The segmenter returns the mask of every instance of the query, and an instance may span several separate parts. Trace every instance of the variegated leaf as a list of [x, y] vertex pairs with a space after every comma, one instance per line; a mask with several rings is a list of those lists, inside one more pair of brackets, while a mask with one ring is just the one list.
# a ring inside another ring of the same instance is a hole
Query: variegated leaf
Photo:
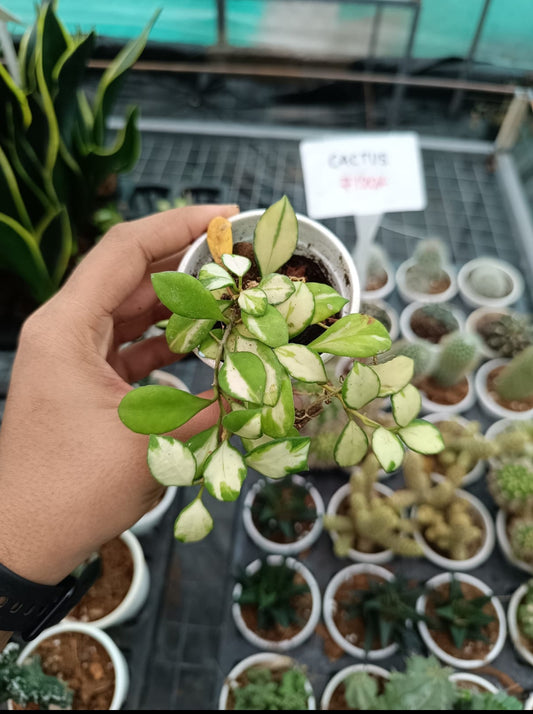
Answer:
[[238, 299], [239, 306], [243, 312], [253, 316], [261, 316], [265, 314], [268, 305], [267, 296], [260, 288], [251, 288], [241, 292]]
[[283, 195], [281, 199], [267, 208], [257, 222], [254, 234], [253, 243], [255, 256], [262, 276], [275, 272], [290, 259], [296, 247], [298, 239], [298, 221], [293, 209], [287, 197]]
[[186, 444], [193, 454], [195, 458], [197, 466], [197, 478], [202, 472], [207, 459], [218, 446], [218, 426], [215, 425], [194, 435]]
[[263, 406], [261, 419], [262, 431], [272, 437], [277, 438], [286, 436], [288, 431], [294, 423], [295, 413], [291, 379], [286, 374], [281, 383], [280, 395], [277, 403], [273, 406]]
[[199, 348], [200, 352], [206, 357], [212, 359], [216, 359], [218, 353], [220, 340], [223, 338], [223, 330], [219, 328], [213, 328], [206, 338], [200, 343]]
[[311, 342], [308, 346], [313, 349], [331, 354], [356, 358], [372, 356], [389, 349], [391, 345], [391, 340], [388, 332], [380, 322], [369, 316], [355, 313], [341, 318], [332, 325], [321, 335]]
[[396, 423], [400, 426], [405, 427], [411, 423], [419, 414], [421, 407], [421, 397], [417, 388], [408, 383], [403, 389], [391, 396], [391, 404], [393, 417]]
[[293, 293], [295, 289], [295, 283], [286, 276], [278, 273], [270, 273], [263, 278], [258, 286], [266, 293], [269, 304], [274, 305], [280, 304], [289, 298]]
[[175, 353], [185, 354], [197, 347], [206, 339], [215, 323], [215, 320], [204, 320], [187, 318], [173, 313], [169, 319], [166, 328], [166, 338], [169, 349]]
[[[238, 334], [235, 339], [234, 350], [240, 352], [251, 352], [260, 358], [265, 369], [266, 377], [266, 381], [263, 402], [266, 405], [272, 406], [277, 403], [279, 396], [281, 383], [285, 376], [285, 371], [272, 349], [258, 340], [245, 338]], [[230, 340], [228, 340], [228, 349], [229, 345]]]
[[[248, 453], [252, 451], [259, 446], [274, 441], [275, 439], [264, 433], [260, 438], [254, 439], [241, 438], [242, 445]], [[289, 430], [285, 437], [300, 437], [300, 432], [293, 426]]]
[[309, 282], [306, 285], [313, 295], [314, 299], [314, 311], [311, 322], [313, 324], [321, 322], [329, 317], [334, 315], [339, 312], [346, 303], [348, 303], [348, 299], [343, 297], [329, 286], [321, 283]]
[[345, 468], [353, 466], [357, 464], [366, 456], [368, 449], [368, 439], [365, 432], [354, 421], [350, 420], [343, 429], [334, 447], [334, 457], [336, 462], [340, 467]]
[[377, 397], [380, 389], [380, 382], [377, 375], [370, 367], [355, 361], [352, 368], [344, 380], [342, 387], [342, 395], [347, 406], [353, 409], [359, 409]]
[[198, 497], [181, 511], [175, 521], [174, 528], [174, 536], [178, 541], [188, 543], [200, 541], [210, 533], [214, 524], [211, 516], [199, 497]]
[[393, 394], [403, 389], [409, 383], [413, 376], [414, 370], [414, 363], [412, 359], [403, 355], [400, 355], [386, 362], [372, 366], [371, 368], [378, 375], [380, 382], [380, 389], [379, 396], [382, 397]]
[[293, 378], [304, 382], [321, 383], [327, 382], [327, 377], [324, 365], [319, 355], [314, 351], [303, 345], [292, 343], [276, 348], [274, 351], [279, 360]]
[[295, 292], [284, 302], [277, 305], [276, 308], [284, 318], [288, 328], [289, 336], [293, 337], [299, 334], [311, 323], [315, 308], [314, 296], [304, 282], [295, 282]]
[[400, 437], [407, 447], [422, 454], [436, 454], [441, 452], [445, 447], [442, 435], [435, 425], [422, 419], [418, 419], [413, 421], [407, 426], [398, 431]]
[[188, 486], [193, 483], [196, 473], [196, 461], [190, 449], [174, 437], [150, 435], [147, 457], [148, 466], [153, 477], [164, 486]]
[[239, 277], [243, 277], [247, 273], [251, 266], [251, 262], [248, 257], [232, 254], [222, 254], [222, 261], [228, 270]]
[[202, 267], [198, 275], [198, 279], [206, 289], [211, 291], [230, 286], [236, 288], [233, 278], [230, 275], [222, 266], [213, 262], [207, 264]]
[[249, 352], [236, 352], [227, 354], [224, 359], [224, 363], [219, 372], [219, 382], [223, 391], [237, 399], [258, 404], [262, 403], [266, 381], [266, 373], [262, 361], [255, 355]]
[[399, 438], [390, 431], [383, 427], [378, 427], [374, 432], [372, 438], [372, 449], [376, 457], [384, 470], [388, 473], [396, 470], [402, 464], [404, 453], [404, 448]]
[[245, 456], [245, 461], [249, 466], [265, 476], [272, 478], [282, 478], [292, 473], [296, 473], [307, 470], [307, 460], [310, 443], [310, 437], [291, 437], [275, 440], [257, 447]]
[[287, 324], [276, 308], [268, 304], [265, 313], [261, 316], [253, 316], [243, 312], [241, 316], [245, 326], [257, 339], [271, 347], [277, 347], [287, 343], [289, 339], [289, 333]]
[[223, 418], [223, 425], [226, 430], [241, 437], [252, 439], [258, 438], [262, 435], [261, 416], [261, 409], [238, 409], [227, 414]]
[[221, 445], [212, 453], [207, 462], [204, 471], [204, 483], [209, 493], [215, 498], [222, 501], [233, 501], [237, 499], [247, 472], [246, 465], [240, 452], [229, 444], [227, 441], [223, 441]]

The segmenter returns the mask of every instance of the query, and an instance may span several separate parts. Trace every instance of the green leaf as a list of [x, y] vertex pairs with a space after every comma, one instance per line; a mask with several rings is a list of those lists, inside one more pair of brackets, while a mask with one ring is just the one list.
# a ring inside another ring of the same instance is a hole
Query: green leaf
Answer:
[[295, 289], [295, 283], [286, 276], [278, 273], [271, 273], [265, 276], [264, 276], [259, 285], [259, 287], [266, 293], [269, 304], [276, 305], [286, 301], [293, 293]]
[[[242, 443], [246, 451], [250, 452], [259, 446], [269, 443], [277, 439], [266, 434], [263, 434], [261, 437], [254, 439], [241, 438]], [[289, 437], [300, 437], [300, 433], [293, 425], [288, 431], [284, 438]]]
[[266, 381], [265, 369], [261, 360], [255, 355], [249, 352], [233, 352], [225, 355], [224, 362], [219, 373], [219, 382], [223, 391], [237, 399], [258, 404], [262, 403]]
[[406, 427], [414, 419], [418, 416], [421, 406], [421, 397], [419, 391], [412, 384], [408, 384], [401, 390], [391, 396], [391, 402], [393, 418], [399, 426]]
[[203, 340], [199, 346], [200, 352], [206, 357], [210, 359], [216, 359], [219, 348], [219, 343], [223, 336], [223, 330], [219, 328], [216, 328], [211, 330], [208, 336]]
[[275, 307], [268, 305], [264, 315], [260, 316], [253, 316], [243, 312], [241, 316], [245, 326], [257, 339], [271, 347], [278, 347], [287, 343], [289, 339], [289, 334], [287, 324]]
[[396, 470], [402, 463], [404, 454], [404, 450], [401, 442], [395, 434], [383, 427], [378, 427], [374, 432], [372, 438], [372, 448], [375, 455], [384, 470], [388, 473]]
[[349, 300], [343, 297], [329, 286], [321, 283], [309, 282], [306, 284], [314, 298], [314, 303], [315, 307], [311, 322], [313, 324], [320, 322], [338, 313]]
[[208, 535], [213, 528], [213, 519], [203, 504], [199, 497], [198, 497], [183, 509], [175, 520], [174, 529], [174, 536], [179, 541], [187, 543], [200, 541]]
[[214, 320], [191, 319], [177, 314], [173, 314], [168, 321], [166, 328], [166, 338], [169, 349], [173, 352], [184, 354], [188, 353], [201, 344], [207, 337], [215, 322]]
[[243, 277], [247, 273], [251, 266], [251, 260], [244, 256], [224, 253], [226, 254], [222, 254], [221, 259], [224, 264], [231, 272], [239, 277]]
[[253, 316], [261, 316], [265, 314], [268, 306], [267, 296], [261, 289], [256, 287], [257, 288], [251, 288], [241, 292], [238, 299], [238, 303], [242, 311]]
[[276, 348], [274, 351], [279, 360], [293, 378], [305, 382], [309, 382], [321, 384], [327, 382], [327, 377], [324, 365], [319, 355], [314, 351], [303, 345], [292, 343]]
[[247, 465], [264, 475], [271, 478], [281, 478], [292, 473], [297, 473], [307, 469], [307, 459], [310, 443], [310, 437], [290, 437], [282, 439], [277, 439], [257, 447], [245, 456], [245, 461]]
[[378, 375], [380, 382], [380, 389], [379, 396], [382, 397], [390, 395], [400, 391], [409, 383], [413, 376], [414, 370], [414, 363], [412, 359], [403, 355], [400, 355], [386, 362], [372, 366], [371, 368]]
[[435, 425], [422, 419], [416, 419], [407, 426], [399, 430], [398, 434], [407, 447], [419, 453], [426, 454], [436, 454], [441, 452], [445, 447], [444, 441], [440, 432]]
[[203, 472], [203, 469], [208, 458], [218, 445], [218, 426], [216, 425], [204, 430], [193, 436], [190, 440], [185, 443], [193, 454], [197, 465], [197, 476]]
[[198, 279], [205, 288], [210, 291], [230, 286], [234, 288], [236, 287], [233, 279], [225, 269], [217, 263], [211, 262], [202, 267], [198, 275]]
[[223, 316], [217, 304], [216, 300], [206, 288], [193, 276], [175, 271], [166, 271], [152, 274], [152, 281], [155, 292], [162, 303], [173, 312], [182, 316], [195, 319], [209, 319], [218, 321], [223, 320]]
[[343, 429], [334, 447], [334, 457], [336, 462], [340, 467], [344, 468], [353, 466], [357, 464], [365, 457], [368, 450], [368, 439], [366, 434], [362, 428], [357, 425], [354, 421], [350, 420]]
[[385, 328], [380, 322], [369, 316], [356, 313], [340, 318], [321, 335], [308, 345], [312, 349], [337, 355], [357, 358], [372, 356], [390, 348], [391, 344], [390, 336]]
[[235, 351], [242, 352], [250, 352], [260, 358], [265, 369], [266, 377], [266, 381], [263, 402], [266, 405], [272, 406], [276, 404], [279, 398], [281, 384], [287, 374], [272, 349], [263, 343], [254, 339], [245, 338], [237, 333], [235, 341]]
[[371, 710], [380, 708], [379, 707], [378, 680], [366, 671], [355, 671], [347, 676], [344, 681], [346, 702], [351, 709], [358, 710]]
[[347, 406], [353, 409], [359, 409], [377, 397], [380, 390], [380, 382], [378, 376], [370, 367], [355, 361], [352, 368], [346, 377], [342, 385], [342, 395]]
[[314, 297], [305, 282], [296, 282], [293, 294], [284, 302], [275, 307], [283, 317], [288, 327], [289, 336], [293, 337], [299, 334], [311, 323], [315, 308]]
[[262, 410], [261, 422], [262, 426], [262, 431], [266, 434], [274, 438], [285, 437], [294, 423], [295, 414], [294, 405], [294, 400], [291, 381], [289, 377], [285, 376], [281, 382], [280, 393], [279, 398], [276, 404], [272, 406], [264, 406]]
[[196, 461], [189, 448], [176, 439], [171, 437], [154, 435], [150, 435], [147, 458], [149, 468], [152, 475], [158, 482], [165, 486], [188, 486], [193, 483], [196, 473]]
[[298, 239], [298, 224], [296, 215], [287, 197], [283, 195], [281, 199], [267, 208], [258, 221], [254, 233], [253, 244], [255, 256], [262, 276], [275, 272], [293, 255]]
[[247, 473], [246, 465], [240, 452], [230, 445], [228, 441], [223, 441], [221, 445], [212, 453], [207, 462], [204, 471], [204, 483], [209, 493], [215, 498], [222, 501], [234, 501], [238, 498], [242, 485]]
[[160, 434], [168, 432], [181, 426], [203, 409], [210, 405], [212, 401], [169, 386], [157, 385], [148, 385], [133, 389], [124, 396], [119, 405], [118, 410], [119, 417], [128, 428], [137, 433], [148, 434]]
[[262, 435], [261, 418], [261, 409], [238, 409], [227, 414], [223, 418], [223, 425], [226, 430], [241, 437], [252, 439], [258, 438]]

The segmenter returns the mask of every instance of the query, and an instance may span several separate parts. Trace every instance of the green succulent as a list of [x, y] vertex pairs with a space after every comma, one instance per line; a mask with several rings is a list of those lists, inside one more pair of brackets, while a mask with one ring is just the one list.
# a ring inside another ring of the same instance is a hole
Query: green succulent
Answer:
[[251, 514], [254, 521], [263, 535], [268, 538], [281, 533], [286, 542], [292, 542], [302, 536], [302, 527], [306, 524], [312, 525], [317, 519], [317, 511], [315, 506], [309, 503], [309, 488], [304, 485], [292, 482], [289, 478], [273, 482], [264, 481], [251, 506]]
[[246, 684], [231, 689], [235, 699], [235, 710], [258, 710], [262, 711], [277, 710], [292, 711], [308, 709], [307, 677], [300, 668], [295, 667], [281, 671], [277, 670], [273, 671], [266, 666], [256, 666], [248, 669], [245, 674]]
[[533, 505], [533, 470], [529, 461], [522, 462], [517, 461], [505, 463], [498, 468], [494, 468], [490, 471], [487, 483], [492, 496], [497, 504], [505, 510], [514, 513], [521, 512]]
[[431, 374], [436, 383], [444, 387], [450, 387], [457, 384], [477, 366], [481, 357], [480, 344], [480, 338], [476, 335], [459, 331], [455, 331], [442, 338], [437, 362]]
[[514, 312], [510, 314], [503, 314], [496, 319], [480, 324], [477, 330], [487, 346], [499, 357], [504, 358], [511, 358], [518, 354], [533, 343], [533, 322], [531, 316]]
[[509, 538], [512, 550], [514, 554], [518, 559], [529, 563], [533, 563], [533, 521], [529, 518], [513, 518], [509, 527]]
[[530, 345], [515, 356], [505, 365], [494, 381], [494, 387], [498, 395], [502, 398], [508, 400], [521, 400], [530, 396], [533, 394], [533, 345]]
[[526, 591], [519, 604], [517, 610], [517, 618], [520, 631], [528, 638], [533, 641], [533, 577], [526, 583]]

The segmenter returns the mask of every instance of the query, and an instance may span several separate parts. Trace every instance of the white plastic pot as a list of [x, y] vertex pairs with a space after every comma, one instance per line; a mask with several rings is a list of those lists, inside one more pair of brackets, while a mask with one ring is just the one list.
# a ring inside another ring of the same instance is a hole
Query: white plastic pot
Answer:
[[[371, 553], [364, 552], [354, 549], [350, 549], [348, 556], [353, 562], [383, 564], [393, 559], [394, 555], [393, 551], [389, 549]], [[328, 504], [326, 511], [328, 515], [336, 515], [343, 500], [350, 495], [351, 489], [350, 484], [348, 483], [340, 487], [332, 496]], [[378, 482], [374, 486], [375, 490], [385, 495], [393, 495], [393, 490]], [[333, 542], [339, 537], [335, 531], [328, 531]]]
[[[45, 630], [33, 640], [23, 648], [18, 658], [18, 663], [22, 664], [34, 651], [41, 642], [51, 637], [67, 632], [81, 632], [91, 637], [103, 646], [110, 657], [114, 667], [115, 675], [115, 691], [108, 710], [120, 710], [124, 704], [129, 688], [129, 671], [126, 659], [120, 649], [106, 632], [90, 623], [72, 622], [64, 621]], [[10, 700], [7, 705], [11, 711], [15, 708]]]
[[[515, 303], [521, 298], [524, 290], [524, 280], [520, 272], [513, 266], [505, 261], [489, 256], [483, 256], [470, 260], [461, 267], [457, 275], [457, 283], [460, 296], [467, 305], [473, 308], [481, 307], [496, 308], [506, 307]], [[473, 270], [485, 266], [501, 272], [509, 282], [509, 292], [501, 297], [491, 297], [478, 293], [471, 284], [469, 277]]]
[[[459, 414], [450, 414], [443, 412], [435, 412], [424, 415], [423, 419], [437, 425], [441, 422], [450, 421], [454, 421], [466, 428], [470, 421]], [[486, 464], [484, 460], [479, 460], [475, 466], [464, 476], [461, 485], [464, 486], [468, 486], [477, 481], [483, 474]]]
[[387, 279], [383, 286], [374, 290], [361, 290], [361, 299], [375, 302], [375, 301], [384, 299], [391, 294], [394, 289], [396, 284], [395, 273], [390, 264], [387, 264], [383, 266], [386, 273]]
[[[399, 322], [399, 317], [397, 311], [388, 303], [383, 300], [372, 297], [365, 297], [363, 294], [362, 300], [378, 307], [385, 311], [389, 318], [391, 325], [389, 333], [392, 343], [398, 339], [400, 333]], [[361, 305], [361, 310], [363, 309], [363, 305]]]
[[514, 553], [507, 534], [507, 523], [508, 515], [503, 509], [499, 509], [496, 516], [496, 535], [500, 549], [503, 554], [509, 563], [526, 573], [533, 575], [533, 563], [528, 563], [518, 558]]
[[492, 397], [487, 388], [487, 379], [490, 372], [498, 367], [509, 363], [511, 359], [503, 358], [495, 358], [484, 363], [477, 369], [474, 382], [477, 399], [486, 414], [492, 418], [499, 419], [506, 419], [523, 420], [533, 418], [533, 408], [523, 411], [514, 411], [506, 408], [501, 405]]
[[371, 663], [365, 664], [357, 664], [349, 665], [343, 668], [331, 677], [327, 683], [322, 695], [320, 705], [320, 710], [328, 710], [330, 706], [331, 698], [338, 687], [352, 674], [359, 672], [366, 672], [375, 676], [388, 680], [390, 677], [390, 673], [387, 669]]
[[449, 415], [460, 414], [465, 412], [472, 408], [476, 402], [476, 391], [474, 385], [474, 379], [471, 375], [467, 375], [468, 389], [467, 393], [464, 398], [455, 404], [442, 404], [434, 401], [428, 398], [422, 389], [420, 389], [421, 403], [421, 410], [423, 414], [435, 412], [445, 413]]
[[252, 507], [254, 500], [266, 483], [265, 479], [260, 479], [254, 483], [247, 493], [244, 501], [242, 514], [245, 530], [254, 543], [264, 551], [268, 553], [275, 553], [286, 555], [300, 553], [313, 545], [321, 534], [323, 527], [322, 519], [325, 509], [323, 500], [318, 490], [307, 480], [299, 475], [295, 474], [289, 477], [294, 484], [307, 488], [315, 504], [317, 515], [312, 528], [299, 539], [291, 543], [280, 543], [268, 539], [257, 529], [252, 516]]
[[[465, 323], [465, 328], [468, 332], [479, 335], [478, 326], [483, 317], [496, 314], [499, 315], [511, 314], [511, 310], [503, 307], [499, 308], [479, 307], [468, 314]], [[497, 353], [488, 346], [482, 338], [480, 341], [480, 350], [483, 356], [487, 359], [493, 359], [498, 357]]]
[[521, 584], [514, 592], [509, 603], [507, 611], [507, 619], [509, 634], [515, 648], [520, 657], [531, 666], [533, 666], [533, 651], [524, 644], [525, 636], [520, 633], [517, 616], [518, 612], [518, 607], [526, 594], [528, 589], [527, 584]]
[[392, 656], [398, 649], [398, 643], [393, 643], [383, 648], [365, 651], [363, 647], [359, 647], [349, 642], [341, 633], [335, 624], [334, 617], [336, 610], [335, 594], [344, 581], [348, 580], [354, 575], [362, 573], [376, 576], [389, 581], [394, 580], [394, 574], [382, 566], [369, 563], [358, 563], [347, 566], [335, 574], [330, 580], [326, 588], [323, 599], [323, 617], [327, 630], [337, 645], [350, 655], [359, 659], [374, 660], [380, 660]]
[[479, 686], [488, 692], [495, 694], [501, 690], [490, 681], [483, 677], [474, 673], [468, 672], [457, 672], [449, 676], [449, 680], [456, 683], [465, 682]]
[[415, 264], [415, 260], [411, 258], [400, 264], [396, 272], [396, 287], [401, 297], [405, 303], [415, 302], [424, 303], [437, 303], [446, 302], [452, 299], [457, 294], [458, 288], [455, 268], [447, 264], [444, 268], [450, 279], [450, 283], [447, 289], [440, 293], [426, 293], [414, 290], [407, 285], [406, 280], [406, 274], [409, 268]]
[[[280, 652], [284, 652], [295, 648], [310, 638], [314, 631], [320, 617], [321, 607], [321, 598], [320, 589], [314, 576], [311, 572], [302, 562], [291, 557], [286, 557], [286, 564], [300, 574], [305, 580], [309, 587], [312, 599], [312, 607], [309, 619], [300, 631], [291, 638], [279, 641], [265, 639], [249, 629], [242, 615], [241, 607], [237, 602], [233, 602], [232, 613], [234, 621], [239, 631], [247, 641], [259, 649]], [[266, 556], [267, 562], [272, 565], [281, 564], [285, 557], [277, 554], [270, 554]], [[249, 573], [253, 573], [260, 569], [262, 562], [260, 558], [249, 564], [245, 570]], [[238, 582], [233, 588], [233, 599], [237, 599], [242, 591], [242, 587]]]
[[[300, 214], [296, 214], [299, 232], [295, 255], [303, 255], [315, 259], [324, 269], [333, 288], [348, 301], [341, 311], [342, 316], [358, 312], [360, 304], [361, 289], [358, 274], [352, 257], [342, 241], [328, 229], [320, 223]], [[203, 233], [189, 248], [181, 260], [179, 271], [196, 276], [203, 265], [212, 260], [207, 244], [207, 234]], [[241, 242], [251, 242], [257, 222], [265, 211], [260, 209], [243, 212], [229, 218], [232, 225], [233, 240], [234, 244]], [[197, 350], [195, 352], [199, 358], [210, 367], [214, 367], [214, 360], [207, 358]], [[322, 357], [325, 362], [332, 356], [324, 353]]]
[[[125, 597], [114, 610], [101, 618], [90, 622], [95, 628], [104, 629], [118, 625], [134, 618], [140, 611], [146, 602], [150, 586], [150, 575], [142, 547], [137, 537], [130, 531], [125, 531], [119, 538], [127, 545], [133, 560], [133, 575], [130, 587]], [[70, 624], [76, 622], [70, 615], [62, 621]]]
[[[421, 637], [430, 652], [443, 662], [459, 670], [468, 669], [476, 669], [492, 662], [501, 652], [505, 644], [507, 632], [505, 611], [497, 597], [493, 595], [493, 591], [481, 580], [466, 573], [459, 572], [455, 573], [447, 572], [442, 572], [429, 579], [426, 584], [428, 589], [436, 588], [444, 583], [449, 583], [453, 577], [458, 580], [476, 587], [482, 594], [491, 596], [491, 603], [495, 610], [499, 625], [499, 631], [496, 641], [484, 659], [461, 659], [450, 654], [437, 645], [430, 632], [426, 623], [421, 621], [417, 623]], [[419, 614], [425, 614], [427, 595], [424, 594], [418, 598], [416, 605]]]
[[[479, 550], [470, 558], [463, 560], [456, 560], [445, 557], [433, 550], [426, 540], [417, 529], [414, 533], [414, 538], [421, 546], [427, 559], [442, 569], [449, 571], [470, 571], [478, 567], [488, 560], [494, 548], [496, 538], [494, 523], [490, 513], [481, 501], [467, 491], [458, 488], [456, 491], [457, 496], [467, 501], [474, 508], [481, 518], [485, 534], [485, 538]], [[443, 477], [435, 473], [435, 478], [441, 478]], [[415, 507], [413, 510], [413, 518], [416, 511]]]
[[[230, 691], [238, 688], [237, 680], [242, 674], [252, 667], [261, 666], [272, 666], [277, 669], [286, 668], [300, 667], [297, 661], [286, 655], [270, 652], [259, 652], [243, 659], [234, 666], [226, 677], [220, 692], [218, 704], [218, 710], [226, 710]], [[306, 681], [305, 688], [308, 695], [307, 705], [308, 710], [316, 710], [316, 701], [312, 686], [309, 680]]]
[[[416, 311], [424, 307], [428, 303], [420, 302], [412, 302], [405, 306], [400, 315], [400, 330], [401, 334], [407, 341], [412, 342], [422, 341], [426, 343], [435, 344], [418, 336], [413, 330], [411, 326], [411, 319]], [[463, 330], [465, 326], [465, 316], [459, 309], [449, 304], [448, 309], [455, 320], [457, 324], [456, 330]]]

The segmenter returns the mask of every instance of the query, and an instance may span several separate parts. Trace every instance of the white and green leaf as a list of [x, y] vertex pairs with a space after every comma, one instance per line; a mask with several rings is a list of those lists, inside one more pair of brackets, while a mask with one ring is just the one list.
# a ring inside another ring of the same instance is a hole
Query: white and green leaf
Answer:
[[255, 316], [244, 313], [241, 314], [242, 320], [245, 326], [254, 337], [272, 348], [281, 346], [289, 341], [289, 332], [287, 324], [282, 316], [275, 307], [268, 304], [265, 313], [260, 316]]
[[266, 377], [266, 381], [263, 402], [266, 405], [272, 406], [276, 404], [278, 400], [282, 381], [286, 374], [284, 369], [272, 349], [260, 341], [243, 337], [238, 333], [235, 338], [235, 351], [242, 352], [251, 352], [260, 358], [265, 369]]
[[368, 449], [368, 439], [366, 434], [362, 428], [357, 425], [354, 421], [350, 420], [346, 425], [339, 436], [334, 448], [334, 457], [336, 462], [340, 467], [345, 468], [353, 466], [357, 464], [366, 456]]
[[208, 336], [210, 331], [215, 324], [214, 320], [193, 319], [182, 316], [183, 315], [172, 314], [167, 323], [165, 333], [168, 346], [172, 352], [182, 354], [187, 354], [202, 343]]
[[398, 434], [407, 447], [419, 453], [428, 455], [440, 453], [445, 447], [442, 435], [435, 425], [422, 419], [416, 419], [408, 425], [399, 430]]
[[287, 276], [277, 273], [271, 273], [263, 277], [258, 287], [259, 287], [266, 293], [269, 304], [274, 305], [280, 304], [289, 298], [293, 293], [295, 289], [295, 283]]
[[213, 328], [204, 340], [200, 343], [199, 348], [200, 352], [206, 357], [210, 359], [216, 359], [218, 353], [220, 342], [222, 339], [224, 333], [221, 328]]
[[278, 438], [285, 437], [294, 423], [295, 415], [294, 400], [291, 380], [286, 374], [281, 382], [279, 398], [275, 405], [271, 406], [263, 406], [261, 420], [262, 432], [274, 438]]
[[164, 272], [153, 273], [151, 277], [154, 289], [161, 302], [174, 313], [195, 319], [201, 319], [224, 320], [223, 316], [213, 295], [193, 276], [175, 271], [162, 271]]
[[266, 382], [266, 373], [261, 359], [250, 352], [233, 352], [225, 355], [224, 362], [219, 373], [219, 382], [223, 391], [237, 399], [258, 404], [262, 404]]
[[403, 355], [400, 355], [388, 361], [380, 364], [374, 365], [370, 368], [378, 375], [380, 382], [380, 389], [379, 396], [382, 397], [396, 393], [405, 388], [412, 378], [414, 373], [414, 363], [412, 359]]
[[196, 434], [186, 442], [186, 445], [194, 455], [197, 466], [197, 478], [202, 472], [205, 464], [208, 458], [218, 446], [218, 426], [215, 425]]
[[245, 456], [245, 461], [247, 465], [269, 478], [282, 478], [292, 473], [296, 473], [307, 470], [307, 460], [310, 443], [310, 437], [290, 437], [282, 439], [277, 439], [257, 447]]
[[314, 351], [303, 345], [292, 343], [274, 349], [276, 356], [292, 377], [303, 382], [309, 382], [321, 384], [327, 382], [327, 377], [324, 365], [319, 355]]
[[255, 439], [261, 437], [262, 433], [261, 418], [261, 408], [253, 409], [237, 408], [237, 409], [225, 415], [222, 421], [223, 425], [226, 430], [239, 436], [250, 439]]
[[380, 322], [369, 316], [356, 313], [340, 318], [321, 335], [308, 345], [312, 349], [337, 355], [357, 358], [372, 356], [390, 348], [391, 340], [388, 332]]
[[207, 462], [204, 471], [204, 481], [206, 488], [211, 495], [218, 500], [225, 501], [235, 501], [238, 497], [247, 472], [246, 465], [240, 452], [232, 446], [227, 441], [223, 441], [221, 445], [212, 453]]
[[260, 288], [256, 287], [254, 288], [250, 288], [241, 292], [238, 298], [238, 304], [242, 311], [253, 316], [261, 316], [265, 314], [268, 304], [267, 296]]
[[254, 233], [253, 244], [255, 256], [262, 276], [275, 272], [292, 257], [297, 244], [298, 238], [298, 223], [296, 215], [287, 197], [283, 196], [280, 200], [268, 207], [258, 220]]
[[191, 450], [177, 439], [166, 436], [153, 435], [150, 435], [147, 457], [148, 466], [153, 477], [164, 486], [188, 486], [193, 483], [196, 473], [196, 460]]
[[391, 396], [391, 404], [393, 417], [396, 423], [401, 427], [405, 427], [411, 423], [419, 414], [421, 407], [421, 398], [419, 390], [411, 384], [407, 384], [404, 388]]
[[210, 262], [202, 267], [198, 275], [198, 279], [206, 289], [210, 291], [219, 289], [230, 286], [236, 288], [235, 282], [229, 273], [220, 265], [214, 262]]
[[214, 524], [211, 516], [199, 496], [181, 511], [174, 523], [174, 536], [178, 541], [188, 543], [200, 541], [210, 533]]
[[368, 366], [355, 361], [352, 368], [344, 380], [342, 387], [342, 396], [347, 406], [353, 409], [359, 409], [377, 397], [380, 390], [380, 380], [376, 373]]
[[299, 334], [311, 323], [315, 309], [315, 304], [313, 295], [307, 286], [305, 282], [296, 282], [294, 291], [290, 297], [284, 302], [277, 305], [276, 308], [283, 317], [288, 327], [289, 336], [293, 337]]
[[372, 449], [376, 457], [384, 470], [389, 473], [399, 468], [403, 460], [404, 450], [402, 443], [396, 435], [384, 427], [379, 427], [373, 432], [372, 439]]
[[311, 322], [313, 324], [321, 322], [331, 316], [336, 315], [349, 300], [343, 297], [331, 287], [321, 283], [309, 282], [305, 284], [313, 295], [314, 299], [314, 311]]
[[242, 278], [247, 273], [251, 266], [251, 260], [243, 255], [227, 254], [222, 254], [221, 259], [226, 268], [235, 275]]

